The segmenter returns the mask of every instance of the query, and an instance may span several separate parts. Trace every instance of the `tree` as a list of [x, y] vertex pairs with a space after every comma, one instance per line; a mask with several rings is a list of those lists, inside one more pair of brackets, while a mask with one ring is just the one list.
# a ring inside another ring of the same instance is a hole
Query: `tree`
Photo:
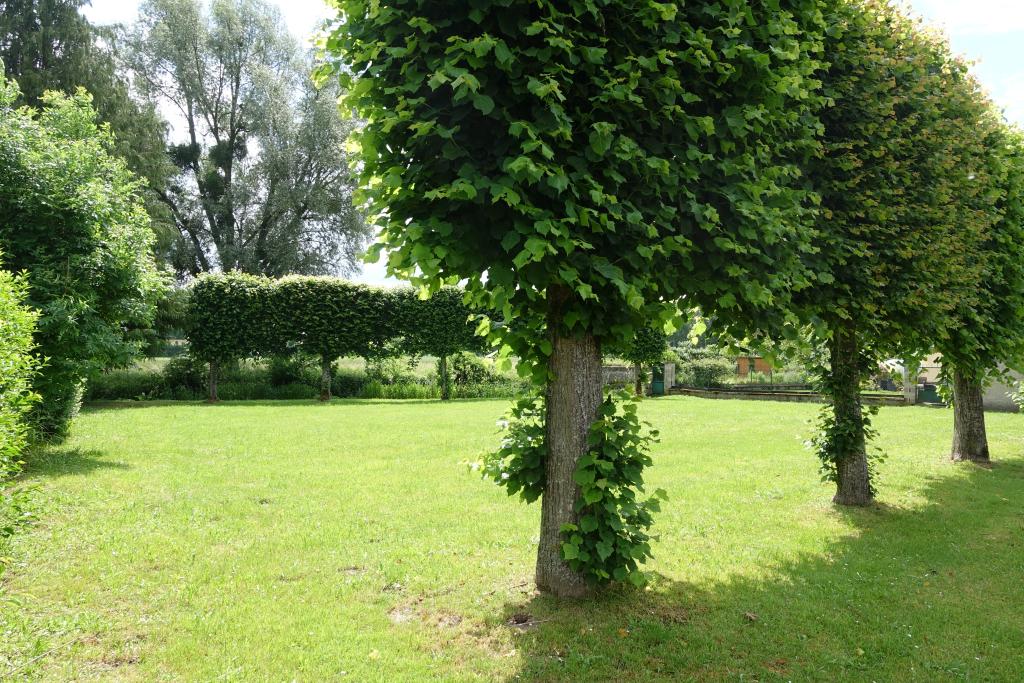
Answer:
[[366, 358], [377, 354], [398, 333], [396, 322], [401, 316], [394, 310], [401, 305], [395, 292], [360, 285], [333, 278], [289, 277], [270, 284], [272, 305], [280, 335], [289, 343], [295, 343], [305, 351], [318, 355], [321, 360], [321, 401], [328, 401], [331, 397], [332, 365], [339, 357], [360, 356]]
[[427, 354], [437, 357], [439, 382], [442, 400], [449, 400], [451, 395], [451, 384], [448, 362], [449, 357], [462, 351], [480, 349], [484, 340], [475, 334], [476, 326], [473, 322], [473, 312], [464, 302], [465, 294], [457, 287], [444, 287], [425, 300], [420, 298], [415, 291], [404, 291], [401, 328], [404, 332], [403, 349], [413, 355]]
[[209, 363], [208, 400], [212, 404], [218, 401], [218, 378], [221, 365], [244, 358], [283, 352], [287, 339], [278, 322], [269, 293], [270, 282], [265, 278], [243, 273], [233, 272], [225, 274], [203, 274], [195, 280], [190, 289], [187, 334], [190, 352], [196, 359]]
[[113, 139], [113, 153], [125, 160], [129, 169], [147, 180], [149, 187], [144, 195], [160, 241], [158, 252], [165, 255], [170, 246], [170, 224], [166, 219], [166, 212], [156, 201], [156, 191], [162, 189], [173, 169], [167, 156], [165, 143], [166, 125], [152, 104], [139, 101], [132, 96], [130, 84], [121, 74], [109, 31], [91, 25], [80, 11], [87, 0], [0, 0], [0, 58], [6, 66], [8, 76], [19, 83], [21, 94], [18, 103], [38, 107], [42, 105], [44, 92], [52, 90], [70, 94], [83, 86], [91, 95], [100, 120], [109, 124]]
[[1024, 363], [1024, 134], [1003, 124], [994, 112], [976, 130], [976, 135], [984, 137], [989, 175], [976, 177], [976, 182], [986, 182], [984, 190], [978, 193], [970, 210], [984, 214], [993, 213], [997, 216], [978, 248], [976, 279], [970, 282], [974, 295], [963, 299], [955, 312], [946, 337], [939, 346], [945, 375], [953, 380], [954, 431], [951, 455], [953, 460], [988, 462], [990, 458], [985, 422], [983, 392], [985, 383], [999, 374], [999, 368]]
[[613, 349], [612, 352], [634, 365], [636, 372], [635, 393], [638, 397], [643, 394], [644, 369], [657, 364], [663, 360], [668, 350], [668, 335], [661, 329], [650, 327], [644, 327], [639, 330], [630, 342], [619, 349]]
[[63, 438], [78, 406], [82, 383], [91, 371], [130, 360], [138, 347], [125, 340], [126, 326], [147, 324], [153, 315], [155, 301], [164, 285], [152, 258], [153, 233], [139, 195], [140, 183], [121, 160], [113, 156], [111, 134], [97, 124], [90, 97], [83, 89], [70, 98], [55, 92], [43, 96], [43, 110], [13, 107], [20, 94], [15, 81], [0, 81], [0, 249], [5, 253], [5, 265], [15, 271], [24, 271], [29, 281], [28, 304], [40, 312], [35, 338], [38, 353], [47, 361], [32, 385], [42, 399], [32, 412], [33, 426], [41, 438]]
[[[505, 323], [494, 332], [544, 393], [542, 406], [521, 406], [520, 412], [543, 424], [541, 451], [510, 452], [504, 464], [516, 467], [532, 457], [530, 500], [543, 493], [536, 579], [539, 588], [564, 596], [585, 594], [595, 581], [637, 579], [636, 563], [649, 555], [647, 502], [636, 497], [648, 442], [636, 432], [635, 406], [618, 407], [602, 397], [601, 348], [674, 316], [676, 299], [684, 295], [709, 312], [722, 310], [721, 319], [747, 322], [772, 315], [789, 287], [800, 282], [807, 195], [793, 186], [799, 173], [794, 163], [811, 144], [819, 10], [814, 0], [738, 6], [733, 2], [660, 3], [649, 0], [541, 0], [532, 3], [333, 0], [340, 16], [324, 47], [340, 61], [320, 71], [339, 74], [347, 106], [368, 122], [358, 135], [365, 191], [383, 231], [377, 250], [388, 252], [388, 270], [429, 288], [464, 281], [470, 305], [501, 314]], [[622, 474], [621, 487], [606, 491], [592, 486], [596, 463]]]
[[812, 259], [817, 282], [799, 297], [809, 310], [808, 319], [819, 322], [820, 335], [811, 346], [828, 348], [819, 368], [819, 388], [827, 398], [816, 443], [825, 475], [837, 484], [836, 504], [867, 505], [874, 495], [867, 445], [871, 414], [861, 405], [860, 390], [883, 356], [919, 356], [946, 336], [952, 311], [969, 296], [976, 277], [974, 259], [979, 234], [987, 228], [989, 213], [970, 209], [989, 182], [982, 161], [987, 150], [977, 134], [986, 106], [964, 64], [951, 56], [948, 46], [883, 0], [841, 0], [835, 5], [825, 49], [831, 63], [824, 78], [824, 91], [833, 105], [822, 110], [822, 154], [810, 165], [808, 174], [821, 196], [817, 249]]
[[348, 163], [341, 146], [351, 126], [337, 116], [337, 87], [314, 88], [308, 76], [309, 65], [275, 9], [261, 0], [213, 0], [206, 12], [199, 0], [150, 0], [141, 6], [139, 21], [124, 38], [128, 60], [141, 90], [151, 101], [173, 109], [180, 118], [184, 137], [169, 150], [178, 172], [160, 194], [180, 235], [174, 262], [179, 272], [196, 273], [219, 269], [277, 276], [292, 273], [319, 274], [353, 271], [369, 230], [352, 203]]

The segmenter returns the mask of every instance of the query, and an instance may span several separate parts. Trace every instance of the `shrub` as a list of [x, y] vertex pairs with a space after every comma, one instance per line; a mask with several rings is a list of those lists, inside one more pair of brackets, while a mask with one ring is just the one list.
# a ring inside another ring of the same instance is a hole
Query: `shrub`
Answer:
[[518, 378], [509, 378], [501, 377], [496, 381], [484, 383], [456, 385], [453, 390], [453, 397], [458, 398], [515, 398], [524, 396], [531, 391], [531, 386], [528, 381]]
[[318, 386], [320, 379], [320, 371], [317, 358], [307, 354], [295, 354], [287, 356], [275, 356], [271, 358], [267, 365], [268, 378], [271, 385], [276, 386], [282, 386], [290, 384], [304, 384], [310, 386]]
[[358, 397], [370, 380], [365, 371], [361, 370], [340, 369], [335, 371], [332, 377], [332, 395], [339, 397]]
[[307, 384], [296, 383], [274, 386], [266, 382], [255, 383], [251, 382], [240, 382], [228, 381], [222, 383], [219, 388], [219, 398], [223, 400], [287, 400], [310, 399], [315, 397], [315, 390]]
[[735, 376], [735, 362], [724, 358], [703, 358], [683, 363], [681, 375], [693, 386], [704, 388], [718, 387], [723, 385], [729, 379]]
[[462, 386], [492, 382], [500, 378], [484, 360], [475, 355], [467, 353], [454, 354], [450, 359], [450, 371], [452, 383], [457, 386]]
[[164, 369], [162, 374], [163, 386], [172, 389], [184, 388], [196, 392], [203, 390], [208, 378], [208, 364], [199, 360], [190, 354], [186, 353], [170, 359]]
[[0, 271], [0, 575], [3, 571], [6, 540], [14, 531], [19, 521], [24, 518], [27, 507], [27, 492], [22, 488], [9, 485], [9, 480], [20, 471], [22, 453], [28, 438], [27, 413], [38, 398], [31, 390], [32, 379], [38, 368], [38, 361], [33, 355], [33, 335], [38, 315], [24, 305], [27, 294], [27, 284], [24, 278], [15, 276], [5, 271]]
[[77, 413], [85, 378], [107, 367], [126, 364], [137, 353], [138, 345], [126, 336], [129, 330], [148, 327], [155, 312], [155, 302], [164, 285], [151, 254], [155, 237], [140, 193], [141, 185], [122, 160], [110, 153], [113, 141], [108, 130], [99, 123], [89, 95], [83, 90], [69, 97], [52, 91], [42, 97], [43, 111], [14, 106], [19, 97], [17, 84], [0, 77], [0, 244], [5, 252], [5, 264], [13, 270], [25, 272], [29, 283], [26, 302], [41, 312], [34, 335], [39, 355], [47, 359], [34, 381], [33, 390], [43, 397], [33, 408], [31, 426], [38, 438], [59, 440], [66, 436], [71, 418]]
[[412, 372], [414, 360], [391, 357], [373, 359], [367, 363], [366, 376], [372, 382], [377, 382], [383, 385], [422, 383]]
[[359, 397], [369, 399], [434, 399], [440, 397], [440, 389], [435, 385], [429, 385], [416, 382], [403, 381], [392, 384], [384, 384], [377, 380], [371, 380], [360, 390]]
[[153, 399], [164, 398], [165, 383], [164, 378], [161, 374], [153, 371], [134, 368], [111, 370], [92, 377], [88, 383], [85, 398], [89, 400]]

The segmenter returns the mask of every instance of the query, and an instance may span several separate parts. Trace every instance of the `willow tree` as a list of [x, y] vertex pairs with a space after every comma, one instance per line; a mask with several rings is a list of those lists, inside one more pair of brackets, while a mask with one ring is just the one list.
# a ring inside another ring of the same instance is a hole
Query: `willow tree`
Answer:
[[948, 336], [939, 346], [944, 370], [953, 383], [954, 431], [951, 455], [953, 460], [988, 462], [990, 458], [984, 412], [983, 391], [985, 383], [999, 375], [1001, 369], [1024, 362], [1024, 137], [1019, 130], [1007, 126], [994, 116], [975, 132], [985, 139], [989, 176], [977, 180], [986, 182], [986, 191], [979, 194], [971, 210], [997, 216], [978, 247], [976, 279], [970, 283], [974, 295], [963, 300], [955, 312]]
[[389, 272], [431, 289], [463, 280], [471, 305], [499, 313], [505, 322], [494, 332], [543, 394], [528, 421], [536, 435], [531, 452], [508, 451], [502, 482], [531, 501], [543, 497], [536, 580], [538, 587], [564, 597], [585, 594], [595, 582], [639, 577], [635, 566], [651, 553], [645, 532], [654, 506], [636, 497], [648, 440], [639, 434], [634, 404], [620, 407], [602, 395], [601, 345], [629, 341], [637, 329], [669, 318], [683, 295], [726, 318], [767, 313], [799, 270], [806, 195], [792, 186], [799, 173], [792, 162], [810, 143], [820, 13], [814, 0], [784, 0], [766, 5], [716, 1], [688, 3], [641, 0], [540, 0], [529, 3], [488, 0], [468, 2], [333, 0], [339, 14], [325, 45], [346, 93], [344, 106], [368, 122], [359, 135], [365, 196], [376, 215]]
[[370, 238], [364, 220], [351, 204], [352, 183], [343, 144], [350, 125], [338, 117], [336, 87], [314, 88], [309, 75], [310, 65], [297, 40], [290, 35], [278, 9], [264, 0], [147, 0], [139, 5], [139, 19], [123, 38], [126, 62], [140, 91], [152, 104], [174, 112], [181, 122], [168, 152], [175, 166], [169, 182], [158, 187], [159, 195], [179, 234], [171, 258], [180, 273], [236, 270], [263, 275], [352, 273], [358, 269], [357, 260]]
[[947, 336], [954, 309], [969, 297], [977, 279], [976, 248], [991, 219], [991, 212], [978, 209], [977, 197], [989, 186], [983, 137], [975, 134], [988, 108], [962, 62], [953, 58], [945, 42], [883, 0], [839, 0], [825, 48], [831, 64], [824, 78], [825, 93], [833, 104], [820, 113], [824, 127], [821, 153], [808, 172], [822, 198], [814, 265], [817, 283], [801, 297], [821, 326], [818, 342], [828, 350], [819, 372], [821, 389], [827, 398], [816, 443], [826, 476], [837, 484], [836, 504], [867, 505], [875, 495], [866, 444], [871, 433], [870, 414], [860, 402], [861, 386], [877, 368], [879, 360], [890, 355], [919, 356]]

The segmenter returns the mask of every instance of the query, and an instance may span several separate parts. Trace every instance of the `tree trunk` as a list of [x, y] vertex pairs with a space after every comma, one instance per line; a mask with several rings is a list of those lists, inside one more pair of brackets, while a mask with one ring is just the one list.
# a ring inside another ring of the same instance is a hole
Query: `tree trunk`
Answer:
[[851, 506], [864, 506], [870, 504], [873, 498], [870, 484], [860, 392], [861, 382], [860, 351], [855, 330], [844, 327], [835, 329], [830, 346], [836, 436], [833, 440], [837, 473], [837, 492], [833, 500], [835, 504]]
[[562, 557], [562, 525], [578, 523], [577, 504], [580, 498], [580, 489], [574, 479], [578, 461], [586, 451], [589, 430], [596, 418], [602, 399], [601, 356], [599, 342], [593, 335], [575, 338], [561, 337], [552, 323], [552, 351], [548, 364], [553, 376], [548, 385], [546, 407], [546, 431], [547, 445], [546, 484], [542, 499], [542, 518], [535, 579], [538, 588], [559, 597], [581, 597], [589, 593], [591, 588], [584, 575], [569, 568]]
[[332, 374], [331, 369], [332, 363], [332, 359], [324, 355], [321, 358], [321, 388], [319, 400], [325, 402], [331, 400], [331, 386]]
[[441, 394], [441, 400], [445, 401], [450, 400], [450, 380], [448, 368], [448, 360], [447, 356], [443, 355], [438, 357], [438, 370]]
[[954, 386], [954, 430], [951, 456], [953, 461], [990, 462], [984, 411], [982, 383], [970, 373], [954, 368], [953, 378]]
[[635, 367], [636, 376], [635, 385], [635, 396], [643, 396], [643, 367], [638, 363]]
[[218, 402], [217, 387], [219, 368], [219, 362], [215, 361], [211, 361], [209, 371], [209, 389], [208, 402], [213, 403]]

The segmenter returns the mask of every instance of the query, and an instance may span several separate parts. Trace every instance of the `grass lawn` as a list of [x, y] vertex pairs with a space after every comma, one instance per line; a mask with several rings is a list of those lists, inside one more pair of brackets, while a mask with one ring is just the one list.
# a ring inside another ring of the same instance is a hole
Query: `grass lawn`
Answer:
[[884, 408], [876, 423], [889, 458], [879, 469], [880, 504], [866, 511], [839, 511], [829, 503], [832, 491], [819, 480], [816, 460], [802, 445], [815, 405], [670, 398], [646, 401], [643, 413], [663, 432], [648, 483], [668, 490], [672, 498], [657, 519], [653, 582], [647, 590], [620, 589], [593, 601], [559, 604], [530, 590], [540, 506], [526, 506], [468, 472], [463, 463], [497, 442], [495, 421], [505, 409], [505, 401], [276, 403], [146, 405], [85, 411], [69, 444], [36, 461], [26, 476], [40, 485], [40, 520], [15, 540], [12, 565], [0, 585], [0, 678], [233, 681], [373, 681], [498, 679], [569, 680], [1020, 681], [1024, 675], [1024, 416], [993, 415], [988, 419], [992, 450], [999, 462], [991, 469], [948, 463], [952, 414], [928, 408]]

